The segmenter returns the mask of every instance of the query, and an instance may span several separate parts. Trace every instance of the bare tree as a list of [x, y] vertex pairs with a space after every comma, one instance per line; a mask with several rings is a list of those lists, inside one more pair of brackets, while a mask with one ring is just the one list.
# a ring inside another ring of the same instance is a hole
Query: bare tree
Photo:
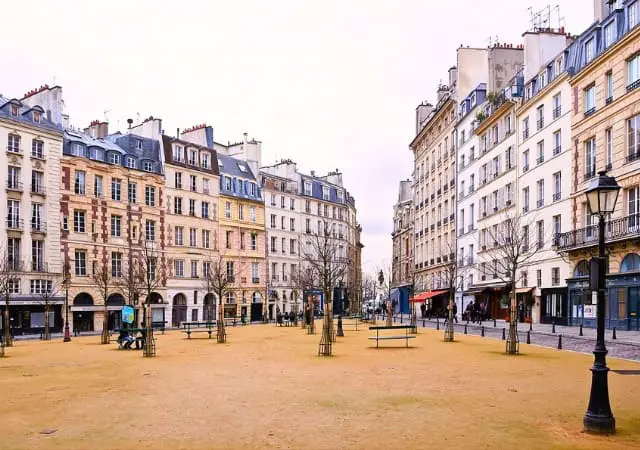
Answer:
[[444, 337], [444, 342], [454, 342], [454, 324], [455, 295], [456, 291], [462, 288], [462, 283], [465, 273], [469, 268], [461, 258], [463, 257], [457, 255], [455, 244], [447, 240], [445, 244], [445, 254], [443, 258], [444, 263], [436, 277], [440, 288], [448, 291], [447, 314], [447, 319], [445, 324]]
[[152, 357], [156, 355], [153, 333], [151, 304], [153, 295], [157, 288], [163, 284], [163, 277], [162, 266], [163, 258], [157, 242], [145, 239], [142, 239], [142, 244], [137, 266], [138, 268], [137, 272], [140, 280], [141, 290], [145, 295], [145, 336], [143, 356], [148, 357]]
[[226, 343], [226, 335], [224, 319], [224, 313], [223, 302], [228, 293], [232, 291], [232, 288], [235, 281], [234, 274], [228, 273], [226, 263], [222, 255], [210, 255], [205, 263], [208, 267], [207, 272], [204, 276], [208, 287], [218, 297], [217, 343]]
[[342, 243], [335, 235], [335, 228], [326, 220], [319, 223], [321, 229], [311, 235], [308, 244], [304, 260], [306, 265], [310, 268], [320, 284], [325, 300], [325, 319], [323, 323], [323, 330], [319, 350], [319, 355], [328, 356], [332, 355], [331, 342], [335, 340], [333, 325], [333, 314], [332, 295], [333, 289], [345, 276], [348, 264], [346, 256], [346, 250]]
[[519, 340], [517, 332], [517, 305], [516, 286], [519, 279], [519, 269], [523, 266], [529, 264], [536, 254], [544, 245], [544, 236], [539, 236], [538, 241], [531, 245], [532, 228], [536, 219], [526, 220], [519, 213], [505, 213], [502, 217], [502, 222], [486, 229], [487, 241], [482, 243], [487, 249], [485, 258], [490, 261], [490, 265], [484, 264], [485, 272], [492, 273], [493, 277], [499, 279], [509, 287], [511, 295], [509, 313], [509, 332], [506, 344], [506, 354], [516, 354], [519, 350]]
[[22, 270], [21, 261], [17, 258], [12, 257], [5, 248], [0, 253], [0, 295], [4, 296], [5, 305], [3, 317], [4, 345], [7, 347], [13, 347], [13, 340], [11, 334], [9, 312], [11, 295], [16, 291], [20, 281], [19, 275]]
[[125, 298], [128, 305], [135, 305], [137, 323], [139, 326], [142, 314], [140, 313], [139, 304], [140, 295], [142, 290], [142, 283], [145, 276], [141, 271], [141, 266], [139, 258], [141, 252], [135, 251], [130, 248], [128, 262], [116, 284], [119, 288]]
[[51, 309], [51, 302], [60, 292], [62, 285], [62, 281], [61, 274], [50, 272], [47, 266], [44, 272], [38, 274], [39, 278], [44, 284], [40, 286], [40, 290], [35, 294], [43, 306], [44, 312], [44, 323], [43, 340], [51, 340], [51, 335], [49, 317]]
[[306, 326], [308, 327], [309, 334], [315, 334], [315, 325], [312, 305], [308, 304], [304, 305], [304, 293], [317, 286], [314, 270], [310, 267], [305, 267], [299, 266], [298, 272], [292, 275], [292, 281], [295, 287], [301, 291], [303, 296], [303, 307], [306, 311], [305, 316], [305, 320], [302, 321], [302, 329]]
[[110, 335], [108, 327], [109, 321], [109, 317], [107, 301], [113, 284], [112, 275], [112, 269], [105, 255], [99, 255], [99, 259], [95, 263], [93, 268], [92, 279], [103, 300], [104, 310], [103, 326], [101, 336], [101, 344], [110, 344]]

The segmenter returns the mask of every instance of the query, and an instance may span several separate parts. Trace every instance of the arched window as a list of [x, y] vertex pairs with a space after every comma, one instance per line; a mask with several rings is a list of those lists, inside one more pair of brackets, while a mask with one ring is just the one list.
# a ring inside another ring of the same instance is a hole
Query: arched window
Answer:
[[577, 264], [575, 269], [574, 272], [574, 277], [584, 277], [589, 275], [590, 271], [588, 262], [586, 260], [582, 260]]
[[261, 303], [261, 296], [259, 292], [254, 292], [252, 296], [252, 302], [255, 303]]
[[626, 255], [621, 264], [620, 271], [621, 273], [628, 272], [633, 272], [640, 271], [640, 255], [635, 253], [631, 253]]

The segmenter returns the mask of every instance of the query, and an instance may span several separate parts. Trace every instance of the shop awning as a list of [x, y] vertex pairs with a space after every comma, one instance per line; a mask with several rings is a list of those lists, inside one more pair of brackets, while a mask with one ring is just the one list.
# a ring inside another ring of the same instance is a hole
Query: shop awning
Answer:
[[427, 299], [429, 299], [442, 294], [449, 292], [448, 290], [433, 290], [431, 291], [425, 292], [417, 295], [410, 299], [410, 302], [414, 303], [419, 302], [423, 302]]
[[516, 294], [522, 294], [531, 292], [534, 288], [532, 287], [523, 287], [521, 288], [516, 288]]

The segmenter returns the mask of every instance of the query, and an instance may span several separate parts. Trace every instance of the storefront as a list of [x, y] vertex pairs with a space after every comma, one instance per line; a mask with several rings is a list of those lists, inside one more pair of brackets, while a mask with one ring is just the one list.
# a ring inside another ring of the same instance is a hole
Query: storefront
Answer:
[[568, 293], [567, 288], [563, 287], [561, 288], [544, 288], [541, 290], [540, 309], [540, 323], [547, 324], [555, 323], [559, 325], [569, 325], [569, 314]]
[[[9, 315], [10, 329], [13, 336], [35, 334], [39, 334], [44, 331], [45, 313], [45, 307], [40, 300], [35, 301], [31, 298], [20, 297], [16, 296], [10, 300], [9, 309]], [[63, 325], [63, 299], [57, 297], [49, 300], [49, 324], [51, 333], [58, 333], [62, 331]], [[0, 305], [0, 329], [4, 328], [4, 315], [5, 305], [3, 301]]]
[[412, 294], [412, 285], [406, 285], [404, 286], [399, 286], [391, 290], [391, 297], [394, 307], [394, 312], [402, 314], [408, 314], [410, 311], [409, 299], [411, 298]]

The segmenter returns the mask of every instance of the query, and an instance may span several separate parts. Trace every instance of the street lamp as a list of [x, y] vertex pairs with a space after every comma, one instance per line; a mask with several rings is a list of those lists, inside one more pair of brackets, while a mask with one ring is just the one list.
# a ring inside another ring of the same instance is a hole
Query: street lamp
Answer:
[[63, 276], [63, 280], [62, 282], [65, 289], [65, 316], [64, 335], [63, 342], [70, 342], [71, 338], [69, 326], [69, 319], [68, 314], [69, 310], [68, 299], [68, 294], [70, 282], [71, 281], [70, 277], [70, 273], [68, 263], [65, 263], [63, 270], [64, 270]]
[[592, 181], [586, 192], [587, 201], [590, 212], [599, 216], [599, 226], [598, 256], [591, 259], [591, 291], [597, 291], [596, 315], [597, 319], [597, 337], [594, 352], [594, 364], [592, 368], [592, 381], [588, 408], [583, 420], [585, 431], [602, 434], [615, 433], [615, 419], [611, 410], [608, 391], [608, 373], [609, 369], [606, 364], [606, 357], [607, 351], [604, 338], [605, 292], [605, 278], [608, 257], [605, 250], [605, 217], [613, 213], [620, 189], [615, 179], [606, 175], [606, 171], [601, 171], [596, 179]]

